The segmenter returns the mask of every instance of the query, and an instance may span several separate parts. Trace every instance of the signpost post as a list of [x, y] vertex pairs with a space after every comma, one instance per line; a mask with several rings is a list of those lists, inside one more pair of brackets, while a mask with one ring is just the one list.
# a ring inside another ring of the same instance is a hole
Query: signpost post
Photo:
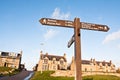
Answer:
[[81, 63], [81, 38], [80, 40], [81, 36], [80, 31], [80, 26], [79, 28], [80, 24], [80, 19], [79, 18], [75, 18], [74, 21], [74, 27], [75, 41], [75, 55], [74, 53], [75, 57], [75, 70], [76, 76], [76, 80], [82, 80], [82, 76]]
[[75, 18], [74, 21], [73, 23], [73, 21], [61, 20], [47, 18], [43, 18], [38, 21], [43, 25], [57, 26], [69, 28], [74, 28], [74, 34], [68, 43], [68, 48], [73, 44], [71, 43], [75, 42], [75, 66], [76, 76], [76, 80], [82, 80], [82, 71], [81, 62], [82, 64], [81, 55], [81, 36], [80, 29], [92, 30], [99, 31], [107, 32], [109, 29], [109, 27], [107, 25], [95, 24], [83, 22], [82, 21], [81, 23], [79, 18]]

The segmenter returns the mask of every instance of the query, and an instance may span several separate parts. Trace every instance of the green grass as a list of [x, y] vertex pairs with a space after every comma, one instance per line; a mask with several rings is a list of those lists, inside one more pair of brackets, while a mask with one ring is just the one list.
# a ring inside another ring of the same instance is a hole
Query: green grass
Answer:
[[[8, 67], [0, 67], [0, 76], [11, 76], [16, 74], [20, 72], [20, 70], [12, 68]], [[13, 69], [13, 70], [12, 74], [10, 71]], [[8, 73], [3, 73], [6, 72]]]
[[17, 69], [16, 68], [13, 72], [8, 74], [10, 76], [12, 76], [19, 73], [21, 71]]
[[82, 78], [85, 80], [120, 80], [120, 77], [118, 77], [111, 75], [92, 75], [90, 76], [86, 76]]
[[9, 67], [0, 67], [0, 72], [9, 71], [13, 69]]
[[[35, 72], [34, 76], [30, 79], [32, 80], [74, 80], [74, 77], [53, 77], [49, 75], [55, 72], [53, 71], [44, 71], [41, 75], [41, 72]], [[81, 79], [85, 80], [120, 80], [120, 77], [118, 77], [110, 75], [93, 75], [89, 76], [86, 76]]]
[[53, 77], [49, 75], [55, 72], [53, 71], [43, 71], [42, 75], [41, 72], [35, 72], [34, 76], [30, 79], [33, 80], [41, 80], [39, 79], [44, 80], [73, 80], [75, 78], [71, 77]]

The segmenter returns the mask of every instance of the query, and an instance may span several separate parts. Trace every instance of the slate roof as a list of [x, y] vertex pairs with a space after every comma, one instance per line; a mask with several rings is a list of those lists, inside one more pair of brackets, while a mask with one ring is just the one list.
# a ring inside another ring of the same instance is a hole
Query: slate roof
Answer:
[[65, 62], [67, 62], [66, 58], [63, 56], [50, 55], [46, 54], [42, 54], [41, 57], [41, 59], [44, 59], [46, 56], [49, 60], [53, 60], [53, 58], [56, 58], [56, 61], [58, 61], [62, 58]]
[[90, 64], [90, 61], [88, 60], [82, 60], [82, 64]]
[[15, 55], [14, 56], [9, 54], [14, 52], [1, 52], [0, 50], [0, 57], [2, 58], [6, 57], [4, 58], [20, 58], [21, 56], [22, 55], [18, 53], [14, 53]]
[[[112, 63], [108, 62], [102, 61], [104, 62], [100, 61], [95, 61], [95, 62], [98, 66], [101, 62], [104, 67], [106, 63], [109, 67], [111, 64]], [[92, 62], [89, 60], [82, 60], [82, 64], [90, 64]]]
[[106, 63], [109, 67], [111, 64], [110, 62], [104, 62], [106, 61], [100, 62], [101, 61], [97, 61], [95, 62], [99, 65], [101, 62], [104, 67]]

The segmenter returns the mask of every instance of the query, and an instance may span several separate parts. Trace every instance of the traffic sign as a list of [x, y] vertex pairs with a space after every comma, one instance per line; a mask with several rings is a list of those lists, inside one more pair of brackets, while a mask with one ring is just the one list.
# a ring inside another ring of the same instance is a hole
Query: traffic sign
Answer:
[[53, 19], [47, 18], [43, 18], [39, 20], [40, 23], [44, 25], [56, 26], [60, 26], [63, 27], [61, 26], [66, 27], [73, 28], [74, 26], [74, 22], [73, 21], [61, 20]]
[[106, 32], [110, 29], [109, 28], [107, 25], [95, 24], [91, 23], [81, 22], [81, 29], [94, 30], [98, 31], [102, 31]]
[[75, 35], [73, 35], [71, 39], [69, 41], [67, 47], [68, 45], [68, 48], [72, 45], [75, 40]]

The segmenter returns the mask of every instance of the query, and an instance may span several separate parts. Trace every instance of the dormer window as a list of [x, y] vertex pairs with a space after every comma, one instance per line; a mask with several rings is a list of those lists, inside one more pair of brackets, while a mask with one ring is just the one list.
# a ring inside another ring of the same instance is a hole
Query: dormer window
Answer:
[[44, 59], [44, 64], [47, 64], [48, 63], [48, 59]]
[[52, 58], [54, 59], [52, 60], [54, 65], [56, 62], [56, 58]]
[[60, 60], [60, 63], [62, 66], [64, 62], [62, 61], [64, 60]]

